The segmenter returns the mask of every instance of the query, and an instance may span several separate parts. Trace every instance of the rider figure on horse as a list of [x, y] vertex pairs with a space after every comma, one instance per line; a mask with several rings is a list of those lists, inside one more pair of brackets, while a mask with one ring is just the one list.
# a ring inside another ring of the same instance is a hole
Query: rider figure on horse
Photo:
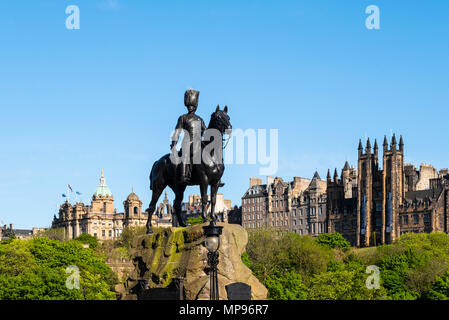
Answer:
[[[181, 162], [178, 166], [178, 175], [180, 183], [189, 185], [193, 166], [191, 164], [201, 164], [201, 143], [204, 132], [206, 128], [205, 124], [202, 118], [195, 114], [198, 106], [198, 98], [200, 92], [193, 89], [190, 89], [185, 92], [184, 99], [184, 103], [187, 108], [188, 113], [181, 115], [178, 119], [176, 127], [171, 139], [172, 141], [170, 148], [172, 152], [176, 152], [174, 148], [178, 142], [180, 134], [184, 129], [185, 133], [182, 143], [182, 158]], [[188, 149], [187, 156], [185, 150]], [[225, 184], [220, 183], [220, 187]]]

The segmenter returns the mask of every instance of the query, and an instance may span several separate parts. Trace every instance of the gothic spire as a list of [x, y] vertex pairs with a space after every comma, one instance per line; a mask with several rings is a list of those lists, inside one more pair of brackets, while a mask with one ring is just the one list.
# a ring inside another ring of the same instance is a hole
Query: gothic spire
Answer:
[[396, 142], [397, 144], [395, 134], [393, 134], [391, 142], [391, 147], [393, 150], [393, 145], [395, 150], [396, 147]]

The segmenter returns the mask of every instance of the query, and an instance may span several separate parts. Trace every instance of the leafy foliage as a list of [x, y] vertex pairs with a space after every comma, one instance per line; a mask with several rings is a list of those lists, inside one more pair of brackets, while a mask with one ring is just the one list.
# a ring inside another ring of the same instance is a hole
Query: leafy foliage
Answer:
[[200, 216], [196, 217], [190, 217], [187, 219], [187, 223], [191, 225], [201, 224], [205, 222], [205, 220]]
[[267, 288], [269, 293], [267, 298], [271, 300], [303, 300], [307, 298], [307, 288], [303, 285], [301, 275], [294, 271], [283, 272], [279, 270], [267, 277], [265, 281], [265, 285]]
[[93, 236], [89, 234], [83, 233], [75, 239], [75, 240], [79, 241], [84, 244], [88, 244], [89, 246], [89, 248], [95, 249], [98, 245], [99, 242], [98, 241], [97, 237]]
[[[248, 256], [243, 255], [242, 259], [260, 281], [268, 288], [268, 298], [281, 300], [296, 299], [343, 300], [349, 299], [354, 300], [389, 299], [402, 300], [427, 299], [449, 299], [449, 235], [441, 233], [421, 234], [405, 234], [393, 244], [370, 248], [351, 249], [348, 242], [339, 234], [323, 234], [316, 238], [289, 233], [281, 233], [268, 229], [248, 230], [249, 240], [246, 250]], [[369, 289], [366, 284], [370, 274], [365, 272], [370, 264], [379, 267], [380, 288], [376, 289]]]
[[339, 248], [343, 250], [348, 250], [351, 246], [349, 242], [339, 233], [322, 233], [324, 234], [320, 234], [316, 240], [319, 244], [330, 248]]
[[[117, 282], [117, 278], [110, 268], [97, 256], [93, 250], [83, 248], [79, 241], [73, 241], [63, 242], [42, 237], [29, 240], [14, 240], [0, 243], [0, 299], [42, 299], [47, 300], [56, 299], [60, 300], [71, 299], [116, 299], [112, 288]], [[80, 278], [80, 289], [69, 289], [66, 285], [67, 276], [66, 268], [71, 265], [78, 266]]]

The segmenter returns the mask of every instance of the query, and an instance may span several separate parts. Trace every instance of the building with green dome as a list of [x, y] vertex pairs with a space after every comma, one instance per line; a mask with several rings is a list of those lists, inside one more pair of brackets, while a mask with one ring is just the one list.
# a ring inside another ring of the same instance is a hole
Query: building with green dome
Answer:
[[65, 228], [66, 239], [73, 239], [84, 233], [95, 236], [100, 240], [106, 240], [115, 239], [119, 237], [126, 226], [141, 226], [146, 225], [148, 214], [142, 211], [142, 203], [136, 194], [132, 192], [123, 203], [124, 207], [124, 212], [118, 213], [114, 206], [114, 197], [111, 191], [107, 185], [103, 170], [101, 170], [101, 175], [99, 180], [99, 184], [96, 188], [92, 196], [91, 205], [86, 205], [80, 201], [73, 204], [66, 200], [59, 208], [58, 216], [55, 215], [52, 223], [52, 228]]

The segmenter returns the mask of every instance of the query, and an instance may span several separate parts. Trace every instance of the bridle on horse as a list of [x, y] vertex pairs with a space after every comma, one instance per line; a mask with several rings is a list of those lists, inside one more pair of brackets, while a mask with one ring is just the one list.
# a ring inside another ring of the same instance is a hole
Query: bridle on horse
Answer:
[[[229, 133], [227, 139], [224, 139], [223, 137], [226, 131], [226, 128], [222, 134], [222, 145], [224, 144], [223, 148], [222, 146], [223, 151], [226, 147], [231, 137], [231, 133], [230, 135]], [[223, 120], [221, 118], [221, 117], [220, 113], [217, 117], [217, 119]]]

